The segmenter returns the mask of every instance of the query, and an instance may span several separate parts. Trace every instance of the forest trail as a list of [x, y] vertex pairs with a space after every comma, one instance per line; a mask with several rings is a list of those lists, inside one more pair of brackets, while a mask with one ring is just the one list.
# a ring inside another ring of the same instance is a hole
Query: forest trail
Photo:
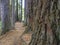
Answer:
[[[15, 30], [12, 30], [6, 33], [5, 35], [1, 36], [0, 37], [0, 45], [26, 45], [22, 43], [24, 43], [24, 41], [22, 41], [22, 39], [20, 39], [20, 37], [25, 30], [25, 27], [23, 27], [23, 23], [17, 22], [15, 25]], [[31, 35], [30, 34], [26, 34], [26, 35], [22, 37], [26, 39], [23, 39], [27, 41], [29, 42], [31, 38]]]

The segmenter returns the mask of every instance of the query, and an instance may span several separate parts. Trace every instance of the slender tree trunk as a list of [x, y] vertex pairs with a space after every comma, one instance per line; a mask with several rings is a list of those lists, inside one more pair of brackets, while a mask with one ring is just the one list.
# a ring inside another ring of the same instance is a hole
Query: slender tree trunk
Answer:
[[1, 19], [1, 0], [0, 1], [0, 21]]
[[1, 19], [1, 0], [0, 1], [0, 21]]
[[[31, 42], [30, 41], [29, 45], [60, 45], [60, 37], [59, 39], [60, 33], [59, 34], [60, 26], [60, 8], [59, 10], [60, 6], [58, 9], [58, 1], [60, 3], [59, 0], [33, 0], [32, 3], [33, 7], [32, 5], [33, 14], [34, 18], [33, 16], [34, 25], [32, 37]], [[29, 6], [30, 6], [30, 5], [29, 4]], [[30, 10], [31, 10], [31, 9], [30, 8]], [[60, 4], [59, 4], [59, 5], [60, 5]]]
[[20, 0], [20, 14], [19, 21], [22, 22], [22, 4], [23, 0]]
[[21, 20], [19, 21], [22, 21], [22, 0], [21, 1]]
[[12, 13], [11, 24], [13, 29], [14, 29], [15, 23], [15, 0], [12, 0]]
[[18, 18], [18, 0], [16, 0], [16, 21], [20, 20]]
[[28, 14], [27, 16], [28, 12], [28, 0], [25, 0], [25, 4], [24, 13], [24, 25], [27, 25], [28, 21], [27, 23], [28, 19]]

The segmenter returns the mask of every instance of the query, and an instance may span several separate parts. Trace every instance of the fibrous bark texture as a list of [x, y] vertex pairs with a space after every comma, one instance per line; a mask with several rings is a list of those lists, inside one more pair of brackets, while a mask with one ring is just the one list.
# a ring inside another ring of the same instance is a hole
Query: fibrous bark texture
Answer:
[[[60, 4], [60, 0], [29, 0], [31, 1], [31, 5], [28, 5], [32, 7], [31, 8], [29, 7], [30, 10], [28, 11], [32, 12], [28, 14], [32, 14], [28, 16], [33, 17], [30, 19], [34, 19], [29, 23], [33, 25], [34, 26], [30, 26], [34, 29], [32, 29], [33, 31], [31, 42], [30, 41], [29, 45], [60, 45], [60, 31], [59, 33], [60, 29], [60, 6], [59, 8]], [[33, 24], [32, 22], [33, 20]]]

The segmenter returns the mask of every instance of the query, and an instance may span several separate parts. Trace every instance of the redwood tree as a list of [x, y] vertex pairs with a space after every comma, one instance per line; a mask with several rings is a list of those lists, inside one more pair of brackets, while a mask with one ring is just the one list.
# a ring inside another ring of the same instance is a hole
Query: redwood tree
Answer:
[[[30, 0], [33, 2], [31, 4], [33, 5], [32, 8], [33, 9], [29, 9], [33, 11], [33, 19], [34, 25], [33, 23], [34, 26], [32, 30], [33, 30], [32, 38], [30, 43], [28, 44], [31, 45], [60, 45], [60, 31], [59, 33], [60, 29], [60, 0]], [[30, 5], [29, 4], [29, 6], [30, 6]], [[31, 15], [32, 17], [32, 14]]]
[[2, 34], [4, 34], [8, 31], [10, 30], [11, 25], [10, 21], [9, 8], [9, 0], [1, 0], [1, 14], [2, 26]]

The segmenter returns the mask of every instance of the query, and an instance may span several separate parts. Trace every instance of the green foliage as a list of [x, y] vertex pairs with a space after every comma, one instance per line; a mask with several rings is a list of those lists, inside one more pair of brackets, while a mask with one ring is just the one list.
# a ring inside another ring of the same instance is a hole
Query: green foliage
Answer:
[[0, 20], [0, 30], [2, 26], [2, 22]]
[[2, 22], [0, 20], [0, 36], [2, 31], [1, 29], [2, 27]]
[[[21, 14], [20, 9], [21, 11], [21, 6], [19, 2], [18, 5], [18, 13], [19, 11], [18, 15], [19, 19], [21, 18]], [[24, 8], [22, 6], [22, 20], [24, 20]]]

